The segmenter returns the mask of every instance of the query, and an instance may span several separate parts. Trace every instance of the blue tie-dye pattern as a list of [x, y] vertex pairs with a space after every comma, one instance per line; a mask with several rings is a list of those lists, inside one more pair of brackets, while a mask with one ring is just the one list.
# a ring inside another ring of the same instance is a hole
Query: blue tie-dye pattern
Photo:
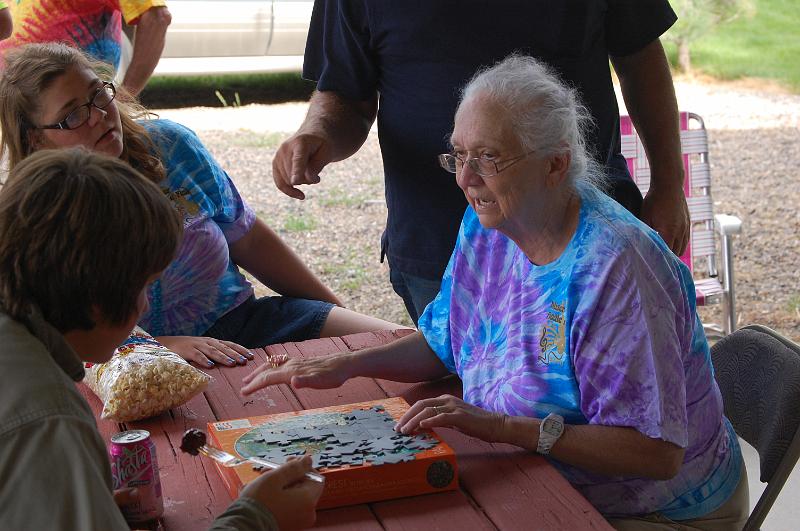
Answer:
[[[187, 193], [182, 200], [174, 201], [176, 208], [184, 209], [184, 237], [175, 259], [149, 290], [150, 308], [139, 321], [139, 325], [153, 335], [201, 335], [226, 313], [239, 305], [253, 293], [253, 288], [230, 259], [228, 246], [250, 231], [256, 216], [244, 202], [227, 174], [216, 162], [194, 133], [185, 127], [167, 120], [153, 120], [142, 122], [154, 140], [167, 172], [167, 179], [160, 185], [173, 194], [183, 191]], [[185, 211], [187, 204], [196, 206], [197, 211], [191, 214]]]
[[[739, 444], [722, 413], [721, 397], [713, 378], [708, 345], [695, 310], [695, 294], [690, 272], [669, 250], [659, 237], [609, 198], [590, 188], [582, 188], [580, 220], [574, 237], [559, 259], [542, 267], [531, 264], [515, 244], [496, 231], [483, 229], [471, 207], [464, 215], [456, 246], [444, 276], [441, 291], [420, 318], [419, 328], [440, 360], [464, 381], [464, 400], [490, 410], [541, 418], [551, 411], [563, 415], [568, 423], [633, 427], [649, 437], [664, 439], [687, 449], [683, 468], [675, 478], [665, 481], [606, 477], [554, 462], [570, 481], [605, 515], [643, 514], [658, 511], [672, 519], [683, 520], [705, 515], [723, 504], [736, 487], [741, 472]], [[564, 303], [564, 349], [562, 362], [542, 363], [539, 339], [551, 302]]]
[[0, 51], [30, 43], [43, 42], [64, 42], [81, 49], [96, 59], [107, 63], [116, 69], [120, 66], [122, 34], [122, 14], [129, 18], [141, 13], [153, 4], [148, 1], [125, 2], [122, 6], [118, 2], [98, 0], [59, 0], [46, 2], [38, 0], [16, 0], [12, 8], [14, 32], [12, 36], [0, 43]]
[[103, 39], [94, 41], [86, 46], [84, 51], [96, 59], [115, 67], [115, 68], [119, 66], [121, 55], [121, 48], [119, 43], [112, 39]]

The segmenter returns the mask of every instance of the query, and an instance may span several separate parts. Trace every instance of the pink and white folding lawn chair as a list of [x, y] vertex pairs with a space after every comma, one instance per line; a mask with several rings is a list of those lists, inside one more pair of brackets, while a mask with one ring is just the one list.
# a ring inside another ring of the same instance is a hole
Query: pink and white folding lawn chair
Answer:
[[[706, 130], [701, 116], [683, 111], [680, 115], [681, 142], [685, 173], [684, 190], [688, 205], [692, 227], [689, 244], [681, 259], [692, 271], [695, 283], [698, 306], [721, 304], [723, 316], [721, 325], [704, 324], [707, 335], [719, 338], [732, 332], [736, 327], [736, 322], [732, 235], [740, 233], [742, 221], [737, 217], [723, 214], [714, 215], [711, 188], [710, 166], [708, 160], [708, 144]], [[650, 188], [650, 168], [644, 148], [629, 116], [620, 116], [620, 122], [622, 155], [626, 158], [631, 175], [643, 194]], [[717, 250], [715, 241], [717, 233], [720, 238], [720, 258], [722, 269], [718, 270]]]

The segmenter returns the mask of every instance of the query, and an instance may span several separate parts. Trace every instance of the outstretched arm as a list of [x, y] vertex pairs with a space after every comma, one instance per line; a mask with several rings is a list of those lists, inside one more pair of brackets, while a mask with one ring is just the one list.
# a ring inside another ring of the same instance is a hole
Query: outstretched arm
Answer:
[[152, 7], [140, 16], [136, 25], [131, 62], [125, 74], [123, 84], [131, 94], [137, 95], [143, 90], [159, 61], [164, 47], [167, 28], [171, 22], [171, 14], [166, 7]]
[[629, 113], [642, 140], [651, 168], [651, 184], [642, 207], [642, 220], [655, 229], [674, 252], [679, 255], [683, 253], [688, 243], [690, 228], [689, 214], [683, 189], [684, 169], [681, 154], [678, 109], [669, 66], [661, 42], [657, 39], [639, 51], [629, 56], [611, 57], [612, 62], [620, 80], [624, 100]]
[[345, 159], [355, 153], [363, 144], [375, 119], [377, 111], [377, 95], [366, 101], [356, 101], [348, 100], [333, 92], [315, 92], [311, 99], [307, 116], [298, 131], [280, 146], [273, 161], [273, 178], [277, 188], [287, 195], [302, 200], [306, 197], [297, 187], [298, 185], [320, 183], [319, 173], [327, 164]]
[[282, 383], [291, 385], [296, 388], [333, 388], [338, 387], [351, 378], [362, 376], [405, 382], [420, 382], [438, 379], [450, 373], [427, 344], [423, 335], [418, 332], [388, 344], [356, 352], [333, 355], [303, 360], [295, 357], [278, 368], [272, 369], [265, 365], [260, 366], [243, 379], [242, 395], [247, 395], [265, 387]]

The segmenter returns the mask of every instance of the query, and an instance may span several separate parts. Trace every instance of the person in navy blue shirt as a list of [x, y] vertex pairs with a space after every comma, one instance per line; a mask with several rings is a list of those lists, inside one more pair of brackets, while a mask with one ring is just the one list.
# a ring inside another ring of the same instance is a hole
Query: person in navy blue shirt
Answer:
[[[272, 165], [275, 185], [290, 197], [305, 198], [298, 185], [320, 183], [320, 171], [328, 164], [345, 159], [361, 148], [376, 117], [384, 167], [388, 216], [380, 255], [388, 257], [392, 286], [402, 298], [414, 322], [438, 292], [442, 275], [452, 251], [466, 202], [453, 177], [437, 165], [437, 155], [451, 151], [448, 141], [460, 90], [478, 69], [489, 67], [513, 52], [535, 56], [552, 66], [565, 82], [576, 88], [595, 122], [588, 134], [590, 153], [608, 169], [610, 195], [658, 231], [672, 250], [680, 255], [688, 242], [689, 220], [684, 195], [677, 106], [669, 67], [659, 38], [677, 19], [666, 0], [573, 0], [565, 3], [530, 0], [409, 0], [402, 2], [371, 0], [316, 0], [305, 54], [304, 77], [318, 82], [306, 119], [297, 132], [280, 146]], [[652, 185], [644, 200], [630, 177], [620, 150], [619, 113], [609, 66], [609, 58], [619, 78], [626, 106], [643, 141], [652, 166]]]

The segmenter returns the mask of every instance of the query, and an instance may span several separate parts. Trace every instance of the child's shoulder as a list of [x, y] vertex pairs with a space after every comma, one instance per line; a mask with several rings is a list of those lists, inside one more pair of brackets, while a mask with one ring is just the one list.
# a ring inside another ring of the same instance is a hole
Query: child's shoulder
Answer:
[[167, 140], [174, 142], [177, 141], [185, 141], [188, 139], [197, 139], [197, 135], [192, 130], [185, 126], [171, 120], [158, 118], [156, 119], [143, 120], [140, 122], [145, 129], [153, 138], [157, 142]]
[[73, 417], [87, 421], [91, 416], [91, 412], [72, 381], [56, 362], [41, 340], [32, 334], [25, 325], [0, 312], [0, 369], [3, 375], [3, 390], [4, 400], [0, 402], [0, 434], [21, 428], [27, 424], [51, 417]]

